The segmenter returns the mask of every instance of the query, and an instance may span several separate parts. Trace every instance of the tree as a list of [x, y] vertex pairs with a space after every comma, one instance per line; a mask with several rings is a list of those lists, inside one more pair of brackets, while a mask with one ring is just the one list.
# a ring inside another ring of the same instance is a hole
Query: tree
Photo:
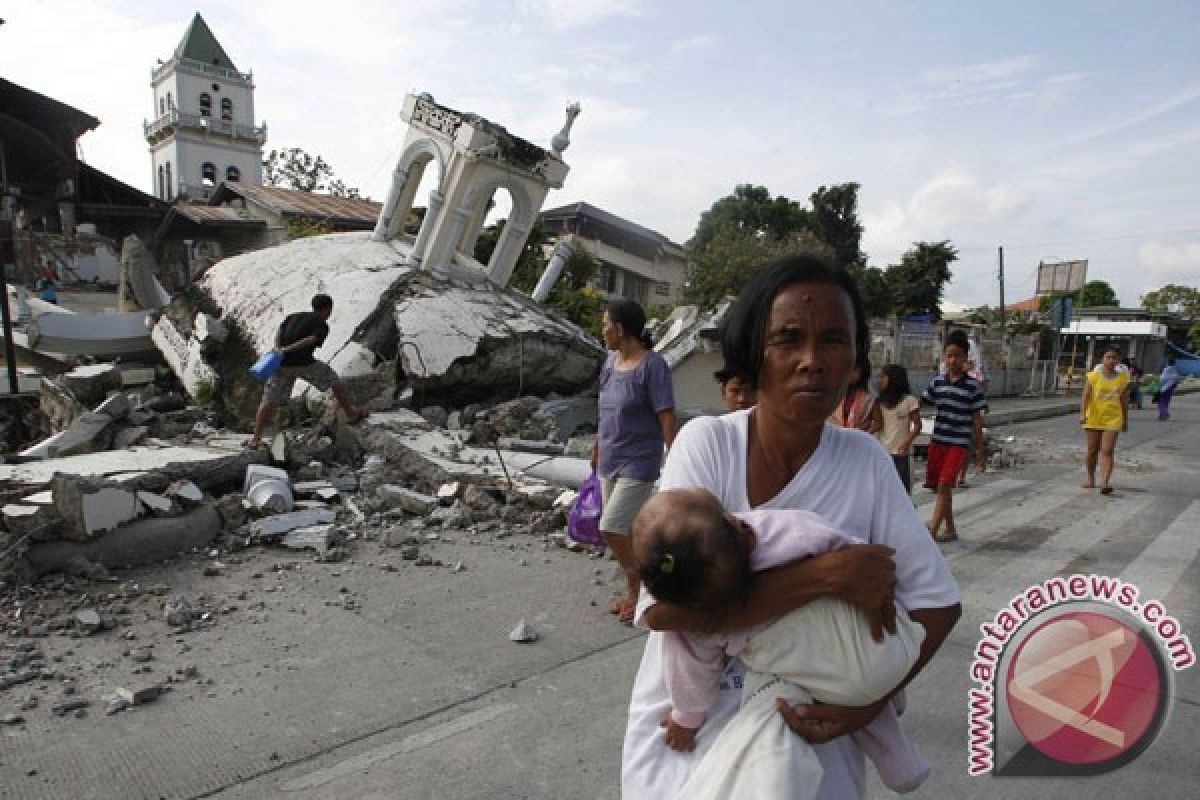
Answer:
[[702, 214], [694, 234], [687, 244], [690, 251], [699, 252], [708, 246], [719, 233], [727, 235], [735, 233], [755, 234], [771, 238], [779, 238], [807, 227], [807, 215], [800, 205], [784, 196], [772, 198], [766, 187], [744, 184], [736, 187], [732, 194], [718, 200]]
[[711, 309], [729, 295], [737, 295], [760, 267], [772, 261], [802, 252], [817, 252], [827, 256], [833, 255], [831, 249], [806, 230], [795, 231], [778, 238], [749, 228], [739, 228], [733, 223], [726, 223], [723, 227], [716, 229], [711, 240], [703, 249], [693, 252], [689, 261], [684, 296], [686, 301]]
[[293, 147], [280, 150], [273, 149], [262, 163], [264, 185], [285, 187], [307, 192], [319, 192], [326, 191], [333, 196], [356, 198], [361, 196], [357, 188], [347, 186], [342, 180], [335, 177], [332, 167], [319, 155], [314, 157], [300, 148]]
[[688, 285], [685, 298], [709, 308], [729, 294], [737, 295], [757, 268], [768, 261], [803, 251], [815, 250], [848, 269], [861, 281], [871, 280], [870, 292], [874, 308], [887, 308], [886, 291], [881, 273], [867, 276], [864, 256], [860, 247], [862, 227], [857, 214], [857, 182], [820, 187], [810, 195], [810, 209], [784, 196], [772, 196], [766, 187], [745, 184], [737, 186], [731, 195], [719, 199], [701, 216], [694, 234], [688, 243], [690, 258]]
[[860, 187], [858, 183], [850, 182], [829, 187], [821, 186], [810, 196], [811, 210], [807, 215], [807, 227], [822, 241], [831, 247], [838, 263], [855, 273], [860, 278], [865, 266], [865, 257], [860, 248], [863, 227], [857, 215], [857, 195]]
[[1186, 319], [1200, 322], [1200, 289], [1174, 284], [1167, 284], [1159, 289], [1149, 292], [1142, 297], [1142, 307], [1151, 310], [1174, 310]]
[[1109, 284], [1101, 279], [1086, 282], [1081, 293], [1081, 307], [1087, 308], [1102, 307], [1119, 307], [1119, 301], [1115, 292]]
[[958, 259], [957, 250], [946, 240], [939, 242], [918, 242], [903, 256], [900, 264], [890, 266], [886, 273], [887, 283], [890, 289], [895, 313], [899, 316], [927, 315], [934, 321], [941, 320], [940, 304], [944, 287], [951, 276], [950, 264]]
[[882, 318], [890, 316], [893, 311], [893, 299], [887, 273], [878, 267], [866, 267], [858, 271], [856, 277], [866, 312], [868, 316]]

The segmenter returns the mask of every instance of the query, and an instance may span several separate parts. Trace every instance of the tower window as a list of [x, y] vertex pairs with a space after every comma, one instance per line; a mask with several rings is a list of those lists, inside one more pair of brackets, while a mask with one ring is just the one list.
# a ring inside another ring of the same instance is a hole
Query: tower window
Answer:
[[169, 201], [173, 199], [174, 195], [174, 188], [172, 182], [172, 170], [171, 163], [168, 161], [165, 165], [165, 174], [166, 190], [163, 199]]
[[164, 167], [159, 164], [158, 171], [158, 198], [165, 200], [167, 199], [167, 189], [165, 181]]
[[160, 116], [165, 115], [166, 111], [166, 102], [165, 97], [159, 97], [159, 108]]
[[212, 106], [212, 97], [207, 93], [202, 93], [199, 98], [199, 107], [201, 116], [207, 117], [211, 116]]
[[173, 110], [175, 107], [173, 101], [173, 96], [171, 92], [167, 92], [167, 108]]
[[225, 121], [233, 121], [233, 104], [231, 99], [227, 97], [221, 99], [221, 119]]
[[217, 174], [216, 168], [214, 164], [210, 162], [205, 162], [202, 166], [202, 183], [206, 186], [210, 187], [215, 185]]
[[236, 182], [240, 180], [240, 171], [238, 167], [234, 166], [228, 166], [226, 172], [226, 181], [232, 182]]

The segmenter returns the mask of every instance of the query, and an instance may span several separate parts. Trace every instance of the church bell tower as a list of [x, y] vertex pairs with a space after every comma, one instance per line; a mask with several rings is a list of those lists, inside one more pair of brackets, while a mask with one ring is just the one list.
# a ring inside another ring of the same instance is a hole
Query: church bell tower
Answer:
[[169, 60], [159, 62], [152, 74], [154, 119], [144, 122], [144, 132], [152, 157], [153, 194], [164, 201], [185, 200], [204, 202], [221, 182], [239, 181], [262, 184], [262, 149], [266, 139], [266, 124], [255, 124], [253, 74], [239, 72], [198, 12]]

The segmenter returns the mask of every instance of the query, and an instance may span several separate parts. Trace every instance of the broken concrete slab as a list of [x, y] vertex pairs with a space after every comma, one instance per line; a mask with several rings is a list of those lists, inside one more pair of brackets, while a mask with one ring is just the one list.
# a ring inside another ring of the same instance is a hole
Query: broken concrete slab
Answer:
[[151, 492], [145, 491], [138, 491], [136, 494], [137, 499], [147, 511], [157, 516], [170, 516], [175, 510], [175, 503], [168, 497]]
[[294, 494], [298, 497], [311, 497], [323, 490], [334, 489], [333, 484], [325, 480], [312, 480], [294, 483], [292, 487]]
[[336, 514], [333, 510], [313, 509], [273, 515], [257, 521], [252, 526], [254, 538], [267, 539], [277, 537], [300, 528], [332, 523], [336, 520]]
[[136, 685], [131, 688], [124, 687], [120, 687], [115, 690], [115, 694], [130, 706], [134, 706], [141, 705], [154, 700], [161, 694], [162, 688], [161, 684], [141, 684]]
[[461, 484], [458, 482], [450, 482], [440, 486], [437, 491], [437, 498], [440, 504], [444, 506], [451, 506], [461, 491]]
[[119, 391], [122, 387], [122, 379], [120, 371], [114, 363], [79, 366], [59, 377], [82, 404], [89, 407], [103, 402], [110, 392]]
[[438, 507], [438, 498], [403, 487], [392, 484], [384, 484], [378, 488], [377, 493], [381, 501], [390, 508], [400, 508], [409, 513], [416, 515], [427, 515]]
[[102, 620], [98, 612], [93, 609], [83, 609], [75, 612], [73, 616], [74, 623], [80, 630], [86, 634], [90, 634], [100, 630], [103, 626]]
[[283, 536], [280, 543], [287, 548], [297, 550], [312, 549], [322, 555], [327, 554], [336, 541], [336, 526], [332, 524], [322, 524], [302, 527], [290, 531]]
[[114, 433], [111, 447], [114, 450], [119, 450], [126, 449], [140, 443], [146, 439], [149, 431], [148, 427], [144, 426], [134, 426], [130, 427], [121, 428]]
[[38, 459], [54, 458], [107, 450], [116, 431], [116, 423], [127, 418], [132, 409], [132, 405], [127, 395], [118, 392], [107, 399], [90, 412], [84, 412], [65, 430], [20, 453], [23, 458]]
[[119, 568], [160, 562], [192, 549], [209, 545], [221, 528], [221, 519], [213, 504], [208, 504], [178, 517], [160, 518], [144, 518], [121, 526], [87, 542], [59, 540], [31, 544], [25, 557], [29, 567], [36, 576], [62, 570], [74, 559], [81, 557], [109, 568]]
[[61, 474], [52, 478], [51, 487], [57, 512], [63, 521], [62, 531], [65, 538], [76, 541], [86, 541], [100, 533], [110, 530], [138, 518], [141, 508], [135, 492], [124, 488], [106, 485], [103, 481]]
[[185, 505], [198, 505], [204, 501], [204, 493], [195, 483], [189, 480], [180, 480], [174, 482], [168, 486], [164, 493], [166, 496], [178, 499]]

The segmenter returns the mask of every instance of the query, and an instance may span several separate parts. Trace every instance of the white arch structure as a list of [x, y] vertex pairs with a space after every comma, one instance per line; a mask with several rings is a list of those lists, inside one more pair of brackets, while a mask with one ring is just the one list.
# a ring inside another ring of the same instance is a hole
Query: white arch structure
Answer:
[[[430, 162], [437, 161], [439, 173], [438, 185], [429, 198], [426, 214], [409, 254], [410, 261], [438, 275], [447, 276], [453, 264], [465, 265], [483, 272], [495, 285], [506, 286], [550, 187], [561, 188], [568, 170], [560, 155], [568, 143], [567, 134], [578, 110], [574, 105], [568, 111], [568, 123], [555, 139], [555, 151], [547, 151], [511, 135], [504, 129], [475, 115], [463, 114], [436, 104], [429, 95], [408, 95], [401, 114], [409, 126], [405, 146], [395, 168], [390, 190], [372, 236], [380, 241], [401, 239], [405, 222], [413, 206], [422, 175]], [[490, 200], [499, 188], [510, 192], [513, 208], [487, 266], [479, 264], [473, 257], [475, 243], [484, 225]]]

